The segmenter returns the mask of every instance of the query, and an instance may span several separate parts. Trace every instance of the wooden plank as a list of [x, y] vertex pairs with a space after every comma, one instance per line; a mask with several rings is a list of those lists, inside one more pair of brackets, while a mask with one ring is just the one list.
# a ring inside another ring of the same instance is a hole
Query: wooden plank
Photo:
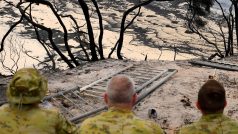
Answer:
[[232, 71], [238, 71], [238, 66], [225, 64], [211, 62], [209, 61], [190, 61], [191, 64], [199, 65], [211, 67], [219, 69], [222, 69]]

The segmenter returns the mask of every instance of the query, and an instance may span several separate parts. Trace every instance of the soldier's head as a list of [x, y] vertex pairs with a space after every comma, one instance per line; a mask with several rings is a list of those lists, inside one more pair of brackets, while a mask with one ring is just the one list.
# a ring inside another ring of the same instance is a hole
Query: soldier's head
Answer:
[[198, 99], [197, 106], [204, 114], [214, 113], [223, 112], [224, 109], [226, 105], [226, 101], [225, 90], [221, 83], [213, 79], [210, 79], [203, 85], [199, 91], [198, 95]]
[[47, 82], [40, 74], [36, 69], [30, 68], [24, 68], [19, 70], [14, 74], [14, 75], [8, 86], [7, 90], [7, 94], [8, 100], [10, 103], [19, 104], [32, 104], [40, 102], [41, 100], [45, 95], [48, 89], [47, 86]]
[[123, 75], [118, 75], [113, 77], [112, 77], [108, 83], [106, 92], [104, 97], [105, 101], [108, 105], [128, 105], [133, 106], [136, 101], [137, 97], [136, 92], [135, 94], [134, 84], [133, 80], [127, 76]]

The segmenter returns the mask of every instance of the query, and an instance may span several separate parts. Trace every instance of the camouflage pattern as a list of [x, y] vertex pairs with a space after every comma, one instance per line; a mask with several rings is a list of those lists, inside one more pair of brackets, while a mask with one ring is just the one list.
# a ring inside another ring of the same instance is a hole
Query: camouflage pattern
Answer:
[[56, 109], [48, 108], [40, 106], [39, 103], [45, 95], [47, 91], [47, 82], [40, 74], [36, 69], [30, 68], [24, 68], [16, 72], [8, 87], [7, 91], [7, 95], [9, 103], [0, 107], [0, 134], [67, 134], [76, 133], [77, 131], [75, 126], [71, 124], [64, 118], [60, 114]]
[[70, 123], [58, 113], [56, 109], [48, 109], [35, 105], [23, 105], [22, 104], [21, 109], [19, 109], [20, 105], [12, 105], [6, 104], [1, 107], [0, 108], [0, 134], [73, 134], [77, 131], [75, 126]]
[[210, 114], [202, 116], [200, 120], [199, 121], [187, 126], [181, 128], [179, 132], [179, 134], [238, 134], [238, 122], [237, 122], [222, 114]]
[[118, 109], [114, 108], [110, 108], [107, 112], [104, 112], [97, 116], [87, 119], [81, 124], [80, 129], [80, 134], [162, 134], [163, 132], [161, 128], [155, 123], [150, 121], [147, 121], [140, 119], [134, 115], [131, 111], [127, 110]]
[[14, 74], [13, 78], [8, 86], [7, 93], [7, 97], [9, 102], [19, 104], [30, 104], [40, 102], [40, 101], [45, 95], [48, 89], [47, 87], [47, 83], [46, 79], [44, 79], [36, 69], [32, 68], [24, 68], [19, 70]]

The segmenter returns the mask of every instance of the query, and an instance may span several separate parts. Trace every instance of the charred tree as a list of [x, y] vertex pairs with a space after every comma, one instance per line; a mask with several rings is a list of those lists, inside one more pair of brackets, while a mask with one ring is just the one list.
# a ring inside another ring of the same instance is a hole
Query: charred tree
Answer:
[[[238, 44], [237, 38], [238, 36], [238, 30], [237, 26], [238, 26], [237, 20], [236, 9], [234, 13], [232, 6], [230, 8], [228, 13], [226, 13], [221, 4], [218, 0], [211, 0], [207, 1], [201, 0], [196, 1], [194, 0], [190, 0], [189, 6], [190, 4], [190, 6], [188, 14], [192, 14], [193, 15], [188, 15], [187, 20], [188, 18], [188, 26], [189, 28], [192, 32], [197, 34], [209, 44], [213, 45], [216, 49], [217, 51], [216, 55], [217, 55], [222, 58], [228, 56], [232, 56], [234, 53], [234, 40], [236, 39], [236, 43]], [[201, 16], [191, 2], [195, 2], [199, 5], [208, 6], [210, 7], [216, 2], [220, 9], [222, 14], [222, 17], [220, 21], [218, 21], [217, 25], [219, 26], [220, 30], [221, 31], [216, 31], [215, 33], [211, 31], [203, 30], [201, 29], [208, 29], [210, 28], [206, 26], [206, 24], [200, 27], [195, 24], [199, 21], [196, 20], [201, 20], [200, 17]], [[216, 45], [218, 45], [215, 39], [220, 37], [223, 41], [224, 51], [220, 50], [220, 48]], [[207, 38], [203, 32], [209, 33], [210, 34], [214, 36], [215, 41], [212, 41], [208, 38]], [[236, 0], [235, 1], [231, 0], [232, 4], [234, 7], [234, 9], [237, 8], [237, 2], [235, 6], [235, 4]], [[236, 32], [236, 37], [235, 39], [234, 36], [234, 29]], [[224, 28], [228, 29], [226, 31], [228, 32], [224, 32]], [[235, 16], [233, 15], [235, 12]], [[217, 34], [216, 35], [216, 36], [213, 35]], [[238, 9], [237, 12], [238, 14]]]
[[123, 57], [121, 55], [121, 50], [123, 46], [124, 35], [125, 29], [126, 31], [125, 24], [126, 18], [129, 14], [130, 13], [136, 9], [144, 5], [146, 5], [154, 1], [155, 0], [149, 0], [145, 2], [143, 2], [127, 10], [123, 15], [121, 23], [120, 33], [118, 41], [118, 46], [116, 43], [117, 47], [117, 55], [118, 59], [121, 59], [122, 61]]
[[235, 26], [236, 30], [235, 28], [236, 32], [236, 40], [237, 38], [236, 42], [238, 47], [238, 1], [237, 0], [233, 0], [232, 3], [234, 5], [235, 15]]
[[99, 54], [101, 59], [106, 59], [104, 58], [103, 49], [103, 43], [102, 45], [103, 36], [104, 32], [102, 19], [101, 12], [100, 11], [97, 3], [96, 0], [92, 0], [93, 3], [96, 9], [97, 14], [99, 18], [98, 17], [100, 32], [98, 41], [99, 49]]
[[[172, 0], [146, 0], [148, 1], [144, 1], [140, 3], [139, 4], [132, 7], [126, 11], [124, 12], [121, 23], [120, 32], [119, 38], [111, 52], [110, 52], [108, 57], [109, 59], [116, 48], [117, 48], [117, 55], [118, 59], [121, 59], [122, 61], [123, 57], [121, 55], [121, 50], [123, 46], [124, 34], [124, 33], [129, 26], [134, 22], [135, 18], [139, 15], [140, 11], [140, 9], [141, 7], [149, 4], [154, 1], [174, 1]], [[125, 26], [125, 22], [128, 15], [135, 10], [137, 9], [139, 8], [138, 12], [129, 23]]]
[[91, 60], [93, 61], [97, 61], [98, 59], [96, 49], [97, 46], [96, 46], [94, 38], [94, 35], [91, 23], [90, 18], [88, 6], [84, 0], [78, 0], [79, 3], [83, 11], [87, 26], [89, 39], [90, 43], [91, 56], [92, 56]]
[[[36, 27], [45, 31], [48, 33], [48, 38], [53, 48], [60, 56], [65, 63], [67, 63], [67, 64], [70, 68], [74, 68], [74, 66], [75, 65], [71, 64], [70, 60], [68, 60], [68, 58], [62, 53], [54, 42], [53, 39], [53, 33], [51, 29], [44, 26], [36, 23], [34, 21], [33, 22], [31, 18], [26, 15], [25, 10], [27, 9], [23, 10], [21, 6], [22, 3], [21, 2], [17, 4], [17, 8], [18, 8], [22, 16], [22, 18], [26, 19], [27, 21], [35, 27]], [[16, 26], [18, 25], [13, 25]]]

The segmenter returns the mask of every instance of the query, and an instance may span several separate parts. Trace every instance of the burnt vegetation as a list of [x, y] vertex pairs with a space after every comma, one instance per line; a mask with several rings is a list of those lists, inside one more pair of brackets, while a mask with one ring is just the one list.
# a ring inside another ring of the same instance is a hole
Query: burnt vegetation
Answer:
[[[188, 27], [192, 32], [197, 34], [209, 44], [210, 44], [215, 47], [217, 52], [216, 53], [211, 55], [209, 59], [210, 60], [216, 56], [218, 56], [221, 58], [234, 55], [234, 51], [238, 44], [237, 37], [238, 39], [238, 6], [237, 8], [238, 1], [236, 0], [230, 0], [226, 1], [229, 3], [230, 1], [230, 6], [228, 11], [223, 7], [221, 2], [217, 0], [189, 0], [188, 2], [189, 8], [188, 6], [187, 18], [188, 22], [187, 23]], [[216, 14], [211, 14], [210, 9], [214, 4], [218, 5], [219, 9], [220, 12], [221, 10], [221, 14], [220, 16]], [[207, 19], [213, 20], [218, 26], [218, 30], [214, 30], [210, 28], [207, 24]], [[216, 17], [220, 19], [211, 19]], [[220, 48], [219, 44], [224, 46]]]
[[[118, 59], [122, 59], [124, 58], [121, 52], [123, 46], [124, 34], [128, 28], [132, 25], [135, 19], [140, 15], [141, 6], [147, 6], [156, 1], [174, 1], [172, 0], [142, 0], [134, 1], [135, 5], [125, 10], [120, 23], [119, 37], [111, 51], [109, 55], [105, 55], [103, 43], [104, 31], [103, 17], [100, 8], [100, 1], [92, 0], [87, 1], [83, 0], [73, 1], [69, 1], [76, 5], [75, 8], [80, 8], [84, 16], [85, 23], [82, 25], [79, 24], [78, 20], [65, 9], [63, 4], [61, 5], [55, 1], [39, 0], [20, 0], [16, 5], [7, 0], [3, 0], [21, 13], [18, 21], [14, 22], [3, 37], [1, 41], [0, 53], [4, 53], [5, 44], [6, 40], [17, 26], [22, 24], [26, 28], [30, 29], [34, 34], [25, 33], [26, 35], [36, 39], [44, 49], [47, 54], [47, 62], [51, 61], [51, 65], [47, 65], [44, 60], [39, 62], [46, 65], [53, 69], [57, 68], [56, 60], [61, 60], [66, 63], [69, 68], [73, 68], [80, 65], [84, 62], [96, 61], [111, 58], [113, 53], [116, 53]], [[224, 57], [234, 55], [234, 45], [237, 45], [238, 30], [237, 21], [238, 9], [236, 0], [230, 0], [232, 4], [228, 12], [225, 12], [221, 4], [216, 0], [187, 0], [188, 10], [186, 18], [188, 28], [192, 33], [196, 33], [208, 43], [212, 45], [217, 51], [210, 60], [215, 56]], [[49, 8], [56, 18], [61, 27], [61, 31], [48, 27], [37, 21], [32, 15], [33, 5], [44, 5]], [[217, 23], [219, 26], [219, 31], [212, 30], [207, 26], [206, 17], [208, 17], [209, 19], [210, 9], [216, 2], [218, 4], [222, 12], [221, 18]], [[98, 38], [96, 38], [95, 30], [93, 27], [93, 23], [91, 20], [93, 14], [97, 16], [99, 32]], [[72, 22], [73, 32], [69, 32], [63, 20], [65, 18], [70, 19]], [[69, 45], [69, 39], [73, 39], [77, 42], [78, 46], [73, 46]], [[14, 73], [14, 67], [6, 69]], [[127, 19], [128, 15], [133, 15], [132, 20]], [[87, 30], [83, 32], [82, 27], [86, 26]], [[13, 60], [16, 67], [18, 60]], [[25, 50], [23, 52], [30, 56]], [[13, 14], [18, 15], [12, 10]], [[208, 38], [207, 33], [211, 34]], [[222, 43], [223, 47], [218, 46]], [[57, 54], [59, 58], [55, 58]], [[235, 31], [236, 35], [233, 35]], [[178, 49], [174, 49], [175, 52]], [[119, 1], [115, 1], [115, 3]]]
[[[103, 52], [103, 30], [104, 32], [102, 17], [98, 3], [96, 0], [86, 1], [82, 0], [78, 0], [78, 3], [73, 3], [79, 5], [83, 12], [85, 21], [85, 25], [87, 26], [87, 32], [83, 32], [80, 28], [81, 28], [75, 18], [71, 15], [66, 13], [64, 14], [60, 13], [59, 8], [62, 8], [56, 6], [56, 2], [52, 2], [45, 0], [26, 0], [24, 1], [20, 0], [15, 6], [11, 1], [3, 0], [13, 7], [17, 8], [20, 11], [21, 15], [20, 19], [14, 23], [3, 37], [1, 43], [0, 52], [4, 51], [4, 44], [6, 39], [16, 26], [23, 23], [26, 27], [30, 25], [34, 30], [34, 32], [38, 41], [44, 48], [48, 55], [49, 59], [52, 63], [52, 68], [56, 68], [54, 54], [52, 54], [52, 50], [57, 53], [62, 60], [67, 64], [69, 68], [73, 68], [80, 65], [80, 61], [94, 61], [106, 59]], [[60, 38], [63, 38], [63, 46], [59, 46], [55, 37], [57, 33], [53, 28], [47, 27], [42, 24], [38, 23], [32, 16], [32, 4], [41, 5], [45, 5], [50, 8], [57, 20], [60, 24], [63, 30], [63, 36]], [[128, 27], [132, 24], [135, 18], [139, 15], [141, 6], [147, 5], [151, 3], [156, 0], [150, 0], [146, 1], [142, 1], [137, 4], [130, 9], [126, 10], [122, 18], [121, 25], [120, 35], [118, 40], [110, 53], [108, 57], [109, 59], [116, 48], [117, 54], [118, 59], [124, 59], [121, 55], [121, 49], [123, 45], [123, 39], [124, 33]], [[69, 45], [68, 41], [69, 35], [68, 31], [62, 19], [66, 17], [70, 18], [74, 23], [74, 27], [75, 33], [74, 35], [81, 48], [80, 52], [72, 52], [73, 48]], [[98, 17], [98, 21], [100, 32], [99, 36], [98, 41], [95, 40], [95, 36], [94, 31], [91, 20], [90, 20], [92, 12], [96, 12]], [[127, 25], [126, 22], [127, 15], [138, 9], [138, 13], [134, 17]], [[64, 52], [66, 50], [67, 54]]]

